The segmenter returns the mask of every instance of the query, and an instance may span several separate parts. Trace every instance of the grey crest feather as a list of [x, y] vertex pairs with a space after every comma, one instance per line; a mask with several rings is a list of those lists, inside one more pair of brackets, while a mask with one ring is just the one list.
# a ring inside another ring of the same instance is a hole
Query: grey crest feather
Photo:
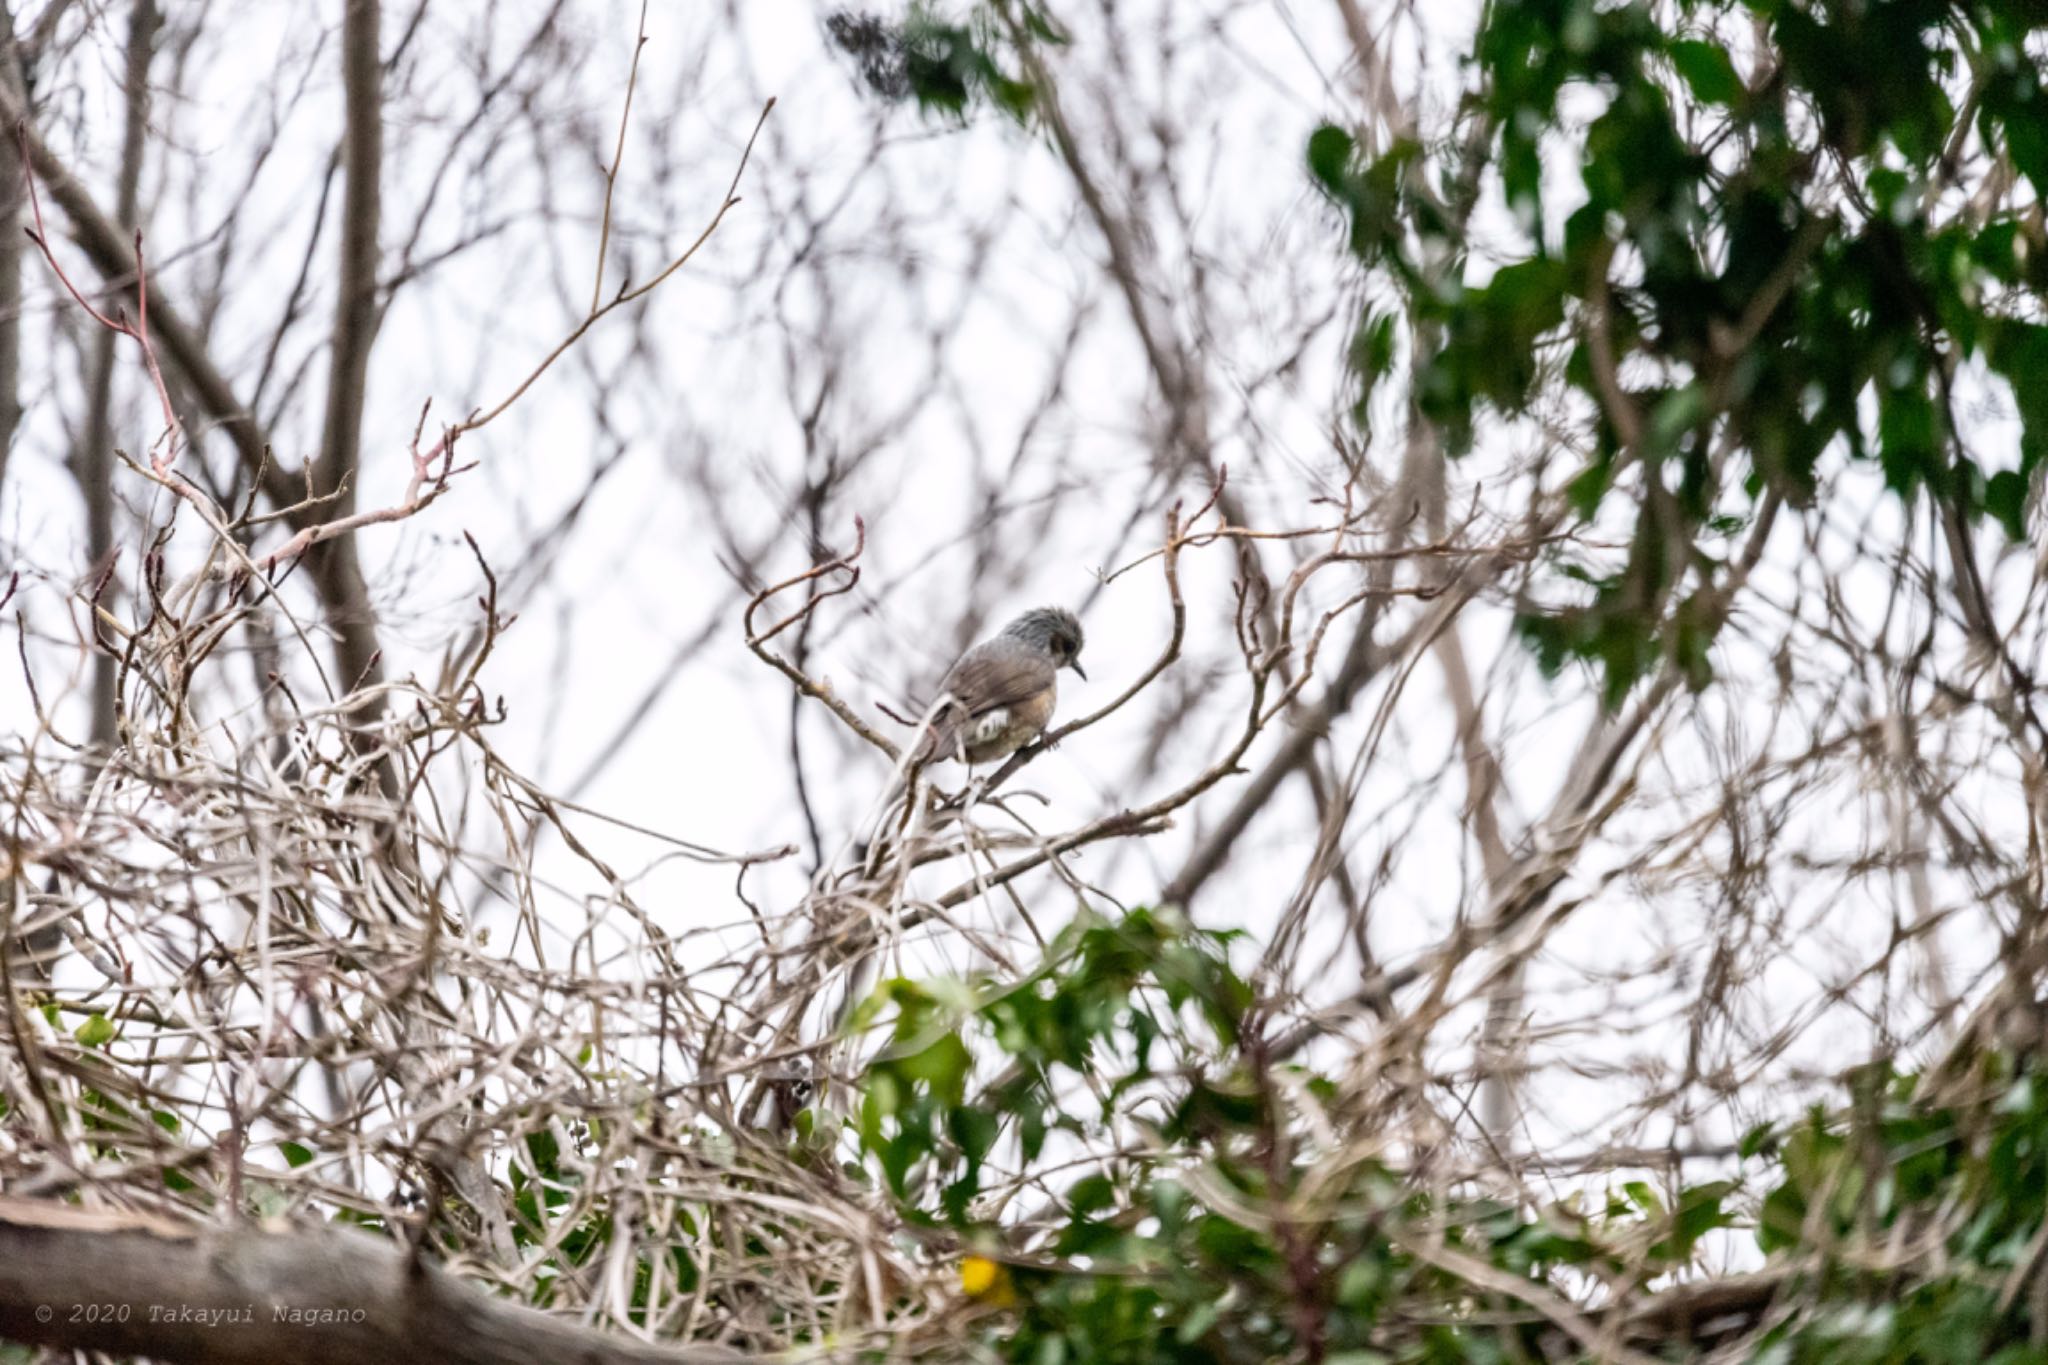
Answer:
[[1071, 642], [1073, 655], [1078, 656], [1085, 641], [1083, 629], [1074, 614], [1060, 607], [1040, 607], [1024, 613], [1004, 628], [1001, 636], [1019, 639], [1043, 649], [1049, 649], [1054, 641], [1063, 638]]

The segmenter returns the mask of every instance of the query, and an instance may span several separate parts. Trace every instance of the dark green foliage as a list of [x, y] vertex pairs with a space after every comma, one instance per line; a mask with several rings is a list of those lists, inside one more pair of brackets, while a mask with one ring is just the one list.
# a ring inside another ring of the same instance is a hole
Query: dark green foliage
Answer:
[[[1847, 1115], [1816, 1113], [1782, 1131], [1753, 1134], [1747, 1146], [1776, 1155], [1778, 1180], [1764, 1201], [1757, 1232], [1760, 1245], [1783, 1254], [1820, 1252], [1818, 1267], [1799, 1291], [1813, 1307], [1759, 1339], [1759, 1353], [1787, 1362], [2037, 1362], [2047, 1358], [2036, 1345], [2044, 1268], [2040, 1255], [2048, 1197], [2048, 1081], [2034, 1065], [1987, 1057], [1969, 1083], [1967, 1101], [1936, 1105], [1916, 1095], [1920, 1080], [1876, 1065], [1853, 1075]], [[1883, 1245], [1910, 1249], [1905, 1258], [1872, 1254]]]
[[[1539, 1305], [1576, 1302], [1597, 1325], [1610, 1304], [1635, 1316], [1625, 1338], [1634, 1349], [1675, 1361], [1738, 1345], [1737, 1357], [1778, 1362], [2041, 1360], [2027, 1345], [2040, 1295], [2044, 1207], [2048, 1209], [2048, 1081], [2030, 1064], [1990, 1056], [1935, 1100], [1922, 1080], [1873, 1065], [1850, 1074], [1839, 1106], [1748, 1135], [1735, 1176], [1673, 1189], [1615, 1176], [1603, 1203], [1577, 1197], [1542, 1208], [1503, 1203], [1474, 1188], [1421, 1182], [1395, 1163], [1389, 1143], [1318, 1139], [1365, 1117], [1333, 1081], [1271, 1060], [1245, 984], [1227, 965], [1228, 940], [1141, 910], [1114, 924], [1085, 920], [1060, 937], [1039, 969], [1016, 983], [887, 983], [863, 1020], [887, 1023], [892, 1041], [867, 1072], [861, 1141], [912, 1221], [1004, 1258], [1010, 1293], [980, 1320], [983, 1345], [998, 1358], [1022, 1362], [1563, 1361], [1587, 1356]], [[1705, 1241], [1752, 1236], [1779, 1271], [1705, 1323], [1651, 1312], [1676, 1271], [1697, 1280]], [[1043, 1155], [1049, 1133], [1099, 1158], [1075, 1162], [1052, 1202], [1028, 1188], [1032, 1236], [985, 1207], [990, 1171]], [[1302, 1095], [1314, 1097], [1319, 1124], [1305, 1122]]]
[[[1814, 497], [1831, 454], [1875, 461], [1900, 497], [1932, 499], [1967, 522], [1988, 514], [2017, 539], [2048, 436], [2048, 385], [2035, 301], [2048, 248], [2037, 215], [1997, 206], [1980, 222], [1963, 206], [1977, 195], [2001, 151], [2038, 187], [2048, 183], [2048, 92], [2024, 44], [2048, 22], [2043, 7], [1997, 0], [1779, 0], [1685, 4], [1674, 27], [1642, 3], [1526, 0], [1488, 6], [1475, 47], [1466, 129], [1453, 150], [1427, 157], [1411, 145], [1366, 161], [1343, 129], [1325, 125], [1307, 140], [1310, 177], [1345, 213], [1349, 254], [1403, 288], [1414, 333], [1417, 394], [1454, 453], [1468, 449], [1485, 412], [1509, 415], [1571, 395], [1594, 417], [1596, 456], [1570, 490], [1573, 512], [1587, 521], [1627, 497], [1632, 547], [1624, 565], [1588, 579], [1592, 597], [1528, 611], [1523, 630], [1547, 670], [1581, 659], [1602, 670], [1610, 703], [1665, 660], [1702, 686], [1721, 616], [1711, 596], [1728, 558], [1710, 548], [1746, 528], [1766, 495], [1801, 505]], [[1959, 441], [1954, 369], [1978, 361], [2008, 382], [2025, 428], [2017, 467], [1989, 470]], [[1527, 231], [1525, 257], [1475, 281], [1455, 208], [1490, 166]], [[1561, 225], [1546, 224], [1540, 189], [1545, 162], [1573, 171], [1586, 201]], [[1383, 313], [1360, 321], [1359, 406], [1388, 371]], [[1771, 46], [1745, 80], [1717, 35], [1755, 23]], [[1601, 109], [1581, 131], [1565, 121], [1567, 101], [1597, 94]], [[1965, 146], [1965, 109], [1984, 147]]]
[[1029, 119], [1037, 97], [1037, 87], [1020, 72], [1014, 47], [1017, 36], [1030, 43], [1058, 43], [1064, 41], [1056, 24], [1041, 6], [1020, 1], [1014, 4], [954, 7], [924, 3], [912, 4], [899, 20], [859, 11], [839, 11], [827, 16], [826, 30], [837, 47], [853, 59], [869, 92], [893, 103], [913, 99], [924, 112], [959, 122], [986, 105], [1021, 123]]
[[[1012, 1138], [1026, 1161], [1035, 1159], [1055, 1132], [1079, 1136], [1100, 1127], [1116, 1109], [1149, 1094], [1158, 1044], [1185, 1043], [1194, 1028], [1212, 1053], [1232, 1039], [1250, 992], [1219, 957], [1224, 935], [1183, 936], [1143, 911], [1116, 925], [1078, 924], [1062, 937], [1062, 949], [1035, 974], [997, 992], [896, 980], [879, 987], [856, 1022], [864, 1027], [884, 1011], [893, 1012], [892, 1043], [868, 1069], [859, 1118], [860, 1139], [892, 1191], [906, 1200], [938, 1184], [943, 1219], [961, 1225], [980, 1190], [982, 1163], [1001, 1135]], [[974, 1058], [964, 1038], [969, 1030], [982, 1033], [1007, 1061], [1006, 1069], [970, 1104], [965, 1088]], [[1057, 1082], [1076, 1073], [1102, 1076], [1106, 1086], [1101, 1108], [1081, 1114], [1061, 1108]]]

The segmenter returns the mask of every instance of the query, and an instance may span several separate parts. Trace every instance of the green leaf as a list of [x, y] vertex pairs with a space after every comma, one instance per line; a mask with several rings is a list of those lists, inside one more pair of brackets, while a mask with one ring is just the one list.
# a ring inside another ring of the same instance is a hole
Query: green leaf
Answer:
[[278, 1144], [281, 1153], [291, 1168], [296, 1169], [304, 1166], [312, 1162], [315, 1154], [311, 1149], [295, 1141], [283, 1141]]
[[101, 1048], [118, 1037], [118, 1031], [114, 1024], [107, 1019], [103, 1013], [96, 1012], [74, 1030], [73, 1036], [81, 1045], [91, 1048]]
[[993, 1147], [1000, 1130], [1000, 1118], [996, 1113], [978, 1106], [962, 1106], [951, 1111], [948, 1117], [949, 1129], [965, 1156], [972, 1162], [981, 1162]]
[[957, 1032], [948, 1031], [926, 1047], [908, 1056], [894, 1060], [890, 1065], [899, 1075], [926, 1084], [935, 1095], [947, 1104], [957, 1104], [963, 1095], [966, 1078], [972, 1063], [971, 1055]]
[[1987, 136], [1987, 143], [1995, 146], [2002, 142], [2013, 163], [2033, 184], [2036, 194], [2048, 194], [2048, 102], [2044, 102], [2036, 85], [2030, 97], [2022, 97], [2023, 86], [2017, 89], [2007, 86], [2012, 93], [2001, 91], [1986, 97], [1987, 116], [1980, 125], [1988, 129], [1992, 121], [1988, 115], [1995, 110], [1999, 113], [2005, 137]]
[[2027, 498], [2027, 480], [2016, 472], [2007, 470], [1994, 473], [1987, 481], [1984, 494], [1985, 510], [1998, 520], [2008, 536], [2016, 542], [2026, 539], [2025, 520], [2025, 509]]
[[1676, 449], [1682, 437], [1701, 421], [1707, 410], [1707, 399], [1699, 384], [1689, 384], [1665, 395], [1652, 410], [1648, 434], [1650, 448], [1645, 455], [1659, 458]]
[[1362, 1255], [1345, 1265], [1338, 1278], [1336, 1292], [1336, 1301], [1353, 1312], [1364, 1312], [1376, 1303], [1388, 1279], [1386, 1268], [1383, 1263], [1372, 1257]]
[[1732, 1225], [1734, 1218], [1723, 1208], [1723, 1200], [1737, 1188], [1733, 1181], [1715, 1181], [1682, 1190], [1673, 1216], [1670, 1238], [1659, 1249], [1670, 1259], [1679, 1263], [1689, 1259], [1696, 1244], [1707, 1232]]
[[1696, 98], [1705, 103], [1734, 107], [1747, 96], [1748, 90], [1737, 73], [1726, 49], [1719, 44], [1697, 40], [1681, 40], [1672, 43], [1667, 50], [1673, 64]]
[[1084, 1217], [1112, 1206], [1114, 1202], [1114, 1186], [1108, 1178], [1099, 1174], [1094, 1174], [1077, 1181], [1069, 1190], [1068, 1201], [1071, 1212], [1077, 1217]]
[[1325, 124], [1318, 127], [1310, 136], [1307, 143], [1307, 164], [1311, 174], [1324, 188], [1341, 199], [1346, 193], [1351, 160], [1356, 142], [1347, 131], [1334, 125]]
[[1879, 429], [1881, 462], [1888, 485], [1901, 494], [1912, 494], [1924, 482], [1940, 487], [1942, 468], [1942, 425], [1937, 407], [1916, 381], [1912, 386], [1881, 395]]
[[1788, 1185], [1769, 1193], [1764, 1202], [1755, 1233], [1759, 1247], [1766, 1254], [1800, 1245], [1807, 1206], [1805, 1199]]
[[1219, 1300], [1197, 1305], [1183, 1317], [1175, 1333], [1175, 1341], [1184, 1346], [1191, 1345], [1208, 1333], [1220, 1319], [1223, 1307]]
[[1395, 316], [1388, 312], [1367, 315], [1355, 336], [1351, 352], [1351, 362], [1368, 392], [1391, 368], [1395, 346]]

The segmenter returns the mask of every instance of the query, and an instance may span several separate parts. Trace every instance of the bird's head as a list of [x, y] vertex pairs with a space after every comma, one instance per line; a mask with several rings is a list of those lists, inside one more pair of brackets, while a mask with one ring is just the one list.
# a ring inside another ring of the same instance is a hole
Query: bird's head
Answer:
[[1085, 680], [1086, 675], [1077, 662], [1085, 641], [1083, 629], [1075, 616], [1064, 608], [1042, 607], [1025, 613], [1005, 628], [1003, 635], [1021, 640], [1047, 653], [1057, 668], [1071, 668]]

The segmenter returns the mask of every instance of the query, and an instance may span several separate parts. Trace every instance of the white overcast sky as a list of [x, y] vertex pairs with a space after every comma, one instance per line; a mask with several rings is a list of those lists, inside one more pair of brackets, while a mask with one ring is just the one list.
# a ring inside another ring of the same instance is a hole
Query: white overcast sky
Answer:
[[[863, 713], [904, 704], [952, 658], [969, 604], [993, 623], [1039, 603], [1087, 604], [1089, 683], [1063, 683], [1067, 711], [1109, 697], [1156, 655], [1166, 627], [1157, 573], [1137, 572], [1096, 593], [1096, 575], [1156, 543], [1156, 520], [1125, 524], [1152, 471], [1149, 373], [1071, 183], [1044, 141], [988, 116], [958, 130], [876, 107], [824, 39], [820, 7], [791, 0], [656, 0], [615, 212], [617, 240], [640, 278], [697, 232], [716, 204], [762, 101], [778, 101], [732, 213], [700, 258], [648, 303], [650, 351], [626, 364], [627, 330], [604, 327], [462, 452], [481, 464], [422, 517], [362, 537], [393, 672], [431, 676], [441, 650], [473, 622], [478, 579], [460, 533], [472, 532], [507, 583], [544, 567], [484, 677], [511, 713], [496, 742], [545, 786], [567, 787], [653, 687], [678, 672], [629, 742], [576, 795], [581, 802], [692, 841], [736, 851], [805, 840], [789, 782], [789, 692], [746, 652], [716, 525], [763, 546], [770, 576], [805, 567], [802, 532], [781, 517], [804, 466], [801, 415], [824, 371], [815, 339], [829, 336], [838, 377], [818, 423], [823, 445], [861, 446], [900, 409], [935, 391], [841, 496], [826, 534], [844, 549], [857, 511], [870, 531], [863, 589], [826, 607], [816, 666]], [[1255, 510], [1298, 525], [1330, 475], [1344, 326], [1359, 292], [1331, 214], [1306, 184], [1301, 149], [1317, 122], [1358, 108], [1335, 6], [1309, 3], [1164, 4], [1121, 9], [1130, 43], [1116, 79], [1099, 19], [1077, 18], [1070, 109], [1084, 130], [1101, 133], [1097, 101], [1112, 93], [1127, 130], [1158, 118], [1190, 139], [1173, 154], [1196, 233], [1182, 241], [1160, 217], [1152, 249], [1175, 290], [1206, 268], [1220, 306], [1201, 323], [1221, 458]], [[175, 194], [155, 198], [149, 247], [171, 298], [231, 210], [242, 222], [237, 284], [213, 329], [213, 351], [236, 374], [259, 352], [303, 251], [317, 179], [338, 126], [337, 6], [240, 0], [193, 56], [195, 99], [163, 122], [180, 162]], [[394, 501], [409, 475], [404, 449], [423, 400], [446, 414], [496, 402], [574, 322], [589, 288], [602, 183], [573, 148], [545, 167], [517, 142], [486, 177], [458, 178], [434, 205], [428, 243], [498, 215], [513, 225], [394, 306], [373, 361], [363, 454], [363, 505]], [[1702, 941], [1708, 892], [1587, 882], [1566, 891], [1596, 896], [1540, 958], [1533, 1008], [1573, 1021], [1565, 1061], [1531, 1134], [1601, 1133], [1614, 1072], [1671, 1055], [1684, 1036], [1665, 947]], [[1373, 927], [1384, 960], [1427, 946], [1476, 903], [1476, 861], [1457, 829], [1462, 783], [1435, 665], [1424, 660], [1394, 717], [1349, 838], [1365, 868], [1390, 844], [1398, 859]], [[1509, 811], [1526, 820], [1546, 806], [1593, 708], [1585, 678], [1543, 682], [1495, 610], [1467, 613], [1464, 638], [1508, 759]], [[36, 393], [0, 499], [0, 544], [33, 574], [24, 601], [52, 632], [83, 556], [83, 519], [61, 458], [69, 380]], [[1149, 711], [1137, 707], [1044, 757], [1030, 772], [1052, 828], [1146, 799], [1209, 762], [1200, 747], [1147, 760]], [[1083, 483], [1049, 531], [1020, 530], [1000, 574], [980, 579], [961, 542], [977, 515], [975, 473], [1000, 482], [1078, 300], [1089, 312], [1062, 401], [1032, 439], [1064, 459], [1030, 462], [1004, 496], [1022, 508], [1054, 492], [1047, 470]], [[1315, 834], [1305, 796], [1292, 791], [1198, 906], [1204, 923], [1263, 929], [1286, 901]], [[618, 116], [636, 6], [575, 0], [568, 21], [587, 55], [546, 116], [608, 138]], [[1441, 129], [1475, 6], [1430, 3], [1393, 29], [1399, 79]], [[1824, 986], [1834, 950], [1888, 932], [1892, 906], [1870, 902], [1789, 908], [1783, 997], [1808, 1001]], [[887, 770], [810, 707], [802, 721], [814, 798], [830, 849], [886, 780]], [[444, 127], [426, 75], [387, 132], [386, 249], [411, 229]], [[740, 921], [730, 869], [666, 860], [633, 887], [672, 932]], [[1089, 853], [1083, 867], [1130, 903], [1145, 902], [1233, 791], [1226, 785], [1155, 841]], [[541, 5], [521, 0], [486, 34], [474, 5], [435, 3], [417, 42], [448, 74], [444, 114], [474, 98], [458, 69], [477, 42], [509, 49]], [[87, 121], [86, 172], [106, 184], [117, 138], [119, 26], [109, 21], [69, 105]], [[1230, 661], [1226, 552], [1191, 554], [1189, 678]], [[310, 93], [240, 202], [273, 87], [303, 78]], [[1527, 425], [1496, 430], [1458, 471], [1454, 503], [1534, 441]], [[33, 656], [62, 726], [83, 733], [82, 688], [62, 696], [77, 657], [47, 643]], [[551, 560], [536, 566], [527, 550], [612, 457], [619, 459]], [[1815, 567], [1788, 524], [1759, 586], [1788, 597]], [[1645, 779], [1679, 793], [1704, 777], [1684, 713], [1671, 716], [1673, 765]], [[658, 862], [660, 846], [590, 823], [584, 835], [624, 872]], [[318, 365], [310, 392], [278, 430], [294, 465], [317, 436]], [[1239, 681], [1219, 673], [1197, 734], [1221, 735], [1239, 712]], [[802, 890], [795, 860], [752, 874], [755, 898], [787, 907]], [[1342, 768], [1364, 739], [1379, 701], [1373, 691], [1334, 736]], [[1288, 379], [1266, 381], [1313, 311], [1329, 320]], [[1814, 1068], [1845, 1064], [1830, 1047], [1868, 1032], [1849, 1010], [1839, 1030], [1812, 1033]], [[549, 846], [543, 866], [572, 895], [596, 894], [586, 870]], [[1317, 942], [1333, 997], [1357, 979], [1332, 935]], [[1814, 844], [1865, 847], [1882, 832], [1825, 828], [1837, 807], [1822, 806]], [[797, 272], [802, 201], [831, 217]], [[1588, 853], [1588, 873], [1618, 862], [1649, 820]], [[19, 670], [0, 668], [0, 714], [27, 717]], [[1497, 211], [1479, 221], [1483, 244], [1514, 252], [1515, 226]], [[1769, 642], [1725, 656], [1740, 681], [1763, 673]], [[600, 425], [589, 401], [591, 371], [619, 373]], [[1622, 1001], [1611, 1032], [1584, 1029], [1586, 1008]], [[1859, 483], [1844, 503], [1885, 518], [1891, 505]], [[1400, 438], [1387, 410], [1370, 455], [1389, 460]], [[929, 331], [959, 308], [961, 323], [935, 357]], [[1045, 883], [1042, 910], [1057, 922], [1066, 894]], [[1161, 79], [1161, 23], [1178, 54]], [[1981, 961], [1989, 945], [1962, 943], [1958, 962]]]

